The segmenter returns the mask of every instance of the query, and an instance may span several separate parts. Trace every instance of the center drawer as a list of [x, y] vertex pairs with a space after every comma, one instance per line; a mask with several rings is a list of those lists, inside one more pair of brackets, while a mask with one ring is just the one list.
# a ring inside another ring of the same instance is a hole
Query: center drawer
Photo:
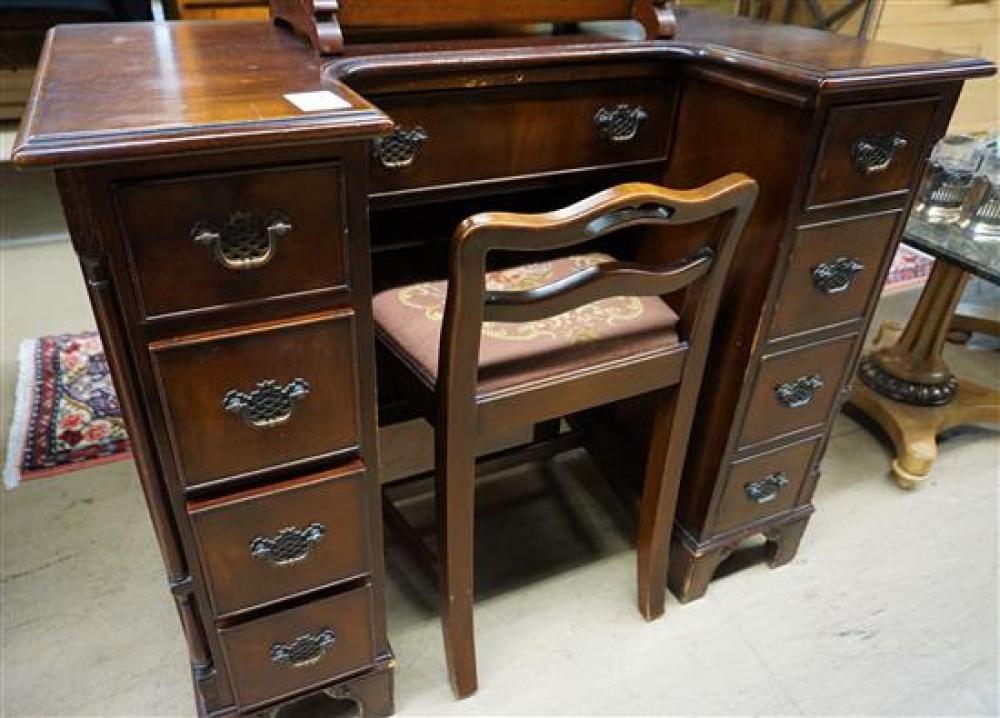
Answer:
[[287, 322], [253, 325], [159, 342], [150, 347], [159, 396], [163, 406], [176, 468], [182, 485], [190, 487], [291, 466], [307, 460], [320, 458], [357, 447], [359, 434], [354, 315], [350, 309], [304, 316]]
[[371, 185], [374, 194], [411, 189], [650, 160], [666, 159], [673, 93], [669, 82], [631, 79], [614, 80], [381, 96], [373, 99], [397, 124], [394, 134], [376, 141], [372, 162]]
[[364, 496], [365, 471], [360, 462], [356, 461], [343, 468], [213, 500], [191, 503], [188, 507], [195, 535], [200, 547], [209, 594], [217, 615], [221, 617], [365, 575], [368, 571], [366, 502]]

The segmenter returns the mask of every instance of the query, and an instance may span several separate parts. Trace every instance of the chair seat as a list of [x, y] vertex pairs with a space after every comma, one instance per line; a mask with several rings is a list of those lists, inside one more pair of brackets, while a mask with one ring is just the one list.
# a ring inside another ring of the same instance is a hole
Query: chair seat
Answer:
[[[540, 320], [520, 323], [484, 322], [480, 347], [478, 394], [483, 395], [568, 374], [585, 367], [599, 365], [632, 355], [678, 348], [680, 343], [676, 330], [678, 316], [661, 298], [655, 297], [615, 297], [599, 300], [559, 315]], [[410, 285], [385, 291], [375, 296], [373, 305], [376, 334], [429, 388], [434, 388], [437, 379], [439, 347], [447, 288], [446, 280]], [[519, 291], [537, 288], [599, 263], [616, 260], [607, 254], [589, 253], [516, 267], [486, 274], [487, 289], [494, 291]]]

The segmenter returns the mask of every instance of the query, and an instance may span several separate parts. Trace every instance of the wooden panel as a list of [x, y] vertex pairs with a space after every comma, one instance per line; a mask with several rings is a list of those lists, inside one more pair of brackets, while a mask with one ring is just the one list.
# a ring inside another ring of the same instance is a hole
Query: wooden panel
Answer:
[[410, 27], [453, 25], [476, 25], [510, 23], [555, 22], [621, 19], [631, 16], [633, 2], [628, 0], [508, 0], [499, 3], [494, 0], [467, 0], [460, 2], [447, 0], [340, 0], [339, 20], [346, 27]]
[[[358, 432], [353, 312], [344, 311], [307, 316], [296, 321], [256, 325], [157, 343], [150, 348], [180, 481], [188, 487], [281, 467], [357, 446]], [[249, 395], [262, 382], [273, 380], [282, 388], [300, 378], [308, 382], [308, 394], [294, 401], [286, 422], [264, 427], [250, 425], [239, 412], [227, 411], [223, 400], [231, 390]]]
[[180, 13], [180, 20], [243, 20], [247, 19], [262, 20], [268, 20], [269, 12], [267, 6], [245, 5], [223, 5], [219, 6], [205, 5], [195, 5], [189, 4], [182, 7]]
[[[342, 594], [318, 600], [303, 606], [220, 630], [219, 634], [229, 665], [238, 705], [243, 709], [333, 680], [338, 677], [370, 665], [374, 658], [371, 621], [371, 589], [367, 585]], [[328, 631], [332, 641], [314, 662], [297, 665], [275, 661], [272, 657], [281, 646], [291, 647], [306, 636], [319, 635]]]
[[[788, 266], [778, 296], [771, 331], [772, 338], [782, 337], [863, 317], [868, 302], [880, 276], [880, 268], [901, 214], [895, 212], [803, 228], [797, 231]], [[817, 274], [824, 269], [832, 269], [852, 262], [856, 264], [846, 280], [846, 289], [838, 281], [824, 288]]]
[[[377, 102], [403, 130], [421, 126], [428, 136], [411, 166], [388, 170], [373, 158], [371, 187], [375, 194], [415, 188], [510, 177], [571, 169], [666, 158], [672, 92], [666, 82], [623, 80], [615, 82], [574, 83], [471, 91], [386, 96]], [[601, 138], [595, 123], [595, 114], [602, 108], [614, 109], [619, 103], [641, 108], [649, 115], [632, 141], [612, 142]]]
[[[915, 173], [923, 159], [922, 152], [924, 143], [939, 102], [937, 97], [912, 100], [864, 104], [835, 108], [830, 112], [810, 190], [808, 204], [812, 206], [826, 205], [907, 190], [915, 181]], [[906, 144], [895, 149], [885, 170], [867, 173], [856, 167], [853, 148], [858, 141], [883, 139], [892, 136], [902, 137]]]
[[[316, 290], [344, 288], [348, 278], [345, 254], [345, 221], [343, 172], [339, 163], [316, 166], [179, 178], [121, 186], [117, 193], [131, 267], [144, 316], [153, 317]], [[220, 234], [230, 256], [253, 243], [262, 264], [253, 268], [239, 268], [216, 255], [213, 244], [195, 241], [196, 235], [214, 232]], [[273, 249], [267, 256], [268, 226], [275, 227]], [[282, 223], [291, 227], [283, 232]]]
[[188, 504], [196, 539], [200, 544], [209, 592], [217, 615], [223, 616], [363, 575], [368, 571], [364, 491], [365, 471], [359, 461], [344, 468], [293, 480], [271, 487], [244, 492], [218, 500]]
[[[768, 356], [763, 359], [750, 400], [739, 445], [744, 447], [799, 430], [822, 425], [826, 420], [836, 398], [856, 337], [852, 334], [798, 349]], [[790, 407], [779, 398], [779, 388], [799, 382], [806, 386], [812, 378], [817, 378], [822, 385], [806, 392], [812, 396], [798, 406]]]
[[714, 531], [720, 533], [778, 514], [794, 506], [819, 441], [814, 440], [758, 455], [731, 464], [723, 493], [718, 505]]

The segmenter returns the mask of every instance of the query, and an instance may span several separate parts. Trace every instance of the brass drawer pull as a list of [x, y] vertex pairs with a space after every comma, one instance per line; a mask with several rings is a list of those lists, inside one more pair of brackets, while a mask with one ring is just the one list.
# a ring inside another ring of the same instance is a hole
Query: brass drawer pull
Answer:
[[824, 262], [819, 264], [812, 269], [812, 280], [816, 289], [825, 294], [831, 295], [844, 292], [850, 288], [856, 275], [864, 269], [864, 265], [854, 259], [847, 257], [838, 257], [830, 262]]
[[896, 150], [905, 148], [908, 144], [908, 140], [897, 132], [881, 136], [863, 137], [855, 141], [851, 148], [852, 156], [855, 168], [863, 174], [874, 174], [886, 171], [893, 161]]
[[191, 232], [191, 237], [194, 242], [210, 249], [219, 264], [229, 270], [239, 271], [256, 269], [265, 266], [274, 258], [279, 240], [290, 234], [293, 228], [289, 219], [276, 211], [262, 220], [249, 212], [234, 212], [223, 222], [204, 221], [196, 223]]
[[422, 127], [418, 126], [411, 129], [395, 128], [389, 135], [374, 139], [372, 155], [385, 170], [398, 170], [412, 165], [416, 159], [422, 146], [429, 139], [429, 135]]
[[824, 387], [824, 382], [819, 374], [800, 377], [792, 382], [782, 383], [774, 388], [778, 402], [789, 408], [798, 408], [808, 405], [814, 399], [816, 391]]
[[297, 563], [305, 559], [324, 536], [327, 528], [321, 523], [313, 523], [302, 530], [295, 527], [287, 527], [280, 530], [276, 536], [272, 537], [257, 536], [251, 540], [249, 547], [251, 555], [269, 564], [276, 566], [284, 566]]
[[333, 629], [323, 628], [318, 633], [306, 634], [298, 637], [288, 644], [276, 643], [271, 646], [269, 653], [272, 662], [278, 666], [292, 668], [299, 668], [312, 665], [319, 661], [334, 644], [336, 639]]
[[648, 113], [640, 106], [631, 106], [624, 104], [620, 104], [613, 108], [601, 107], [595, 114], [593, 120], [599, 134], [604, 139], [612, 143], [621, 143], [633, 140], [637, 135], [641, 126], [648, 117]]
[[780, 489], [788, 484], [788, 479], [786, 473], [778, 471], [765, 476], [759, 480], [745, 485], [744, 490], [748, 499], [758, 504], [762, 504], [767, 503], [777, 498]]
[[239, 413], [248, 424], [257, 428], [270, 428], [286, 423], [291, 417], [296, 403], [308, 394], [311, 388], [309, 382], [300, 378], [296, 378], [283, 386], [274, 380], [266, 380], [259, 382], [253, 390], [248, 393], [233, 389], [227, 392], [223, 398], [222, 405], [226, 412]]

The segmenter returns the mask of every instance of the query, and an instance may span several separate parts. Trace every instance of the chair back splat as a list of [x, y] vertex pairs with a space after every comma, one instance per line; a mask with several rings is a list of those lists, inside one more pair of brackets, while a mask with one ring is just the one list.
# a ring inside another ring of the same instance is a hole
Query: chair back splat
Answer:
[[[715, 316], [725, 274], [758, 192], [755, 181], [736, 172], [694, 190], [672, 190], [648, 183], [623, 183], [556, 211], [537, 214], [487, 212], [474, 215], [461, 222], [452, 240], [448, 291], [440, 349], [442, 368], [437, 380], [446, 384], [455, 379], [456, 362], [474, 373], [478, 363], [479, 330], [482, 322], [525, 322], [543, 319], [604, 298], [619, 296], [663, 296], [688, 288], [678, 327], [682, 339], [689, 340], [701, 315], [710, 325]], [[540, 287], [518, 291], [488, 291], [485, 284], [486, 256], [491, 251], [545, 252], [581, 244], [636, 225], [684, 225], [714, 218], [718, 219], [709, 242], [684, 259], [656, 266], [631, 262], [607, 262], [585, 268]], [[708, 288], [698, 281], [710, 275], [714, 265], [722, 265]]]

